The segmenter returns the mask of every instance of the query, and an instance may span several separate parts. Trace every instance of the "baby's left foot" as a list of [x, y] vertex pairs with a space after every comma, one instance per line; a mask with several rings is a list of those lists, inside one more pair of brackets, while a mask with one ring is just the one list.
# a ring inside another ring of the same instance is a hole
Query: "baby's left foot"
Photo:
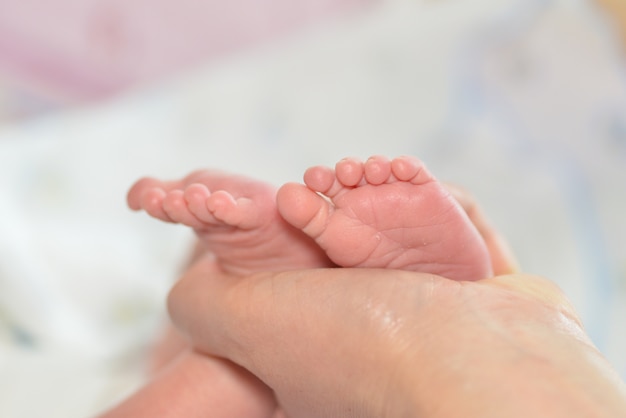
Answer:
[[292, 183], [284, 185], [278, 192], [278, 208], [284, 219], [311, 237], [324, 249], [331, 260], [343, 267], [390, 268], [432, 273], [456, 280], [475, 280], [491, 277], [491, 260], [484, 241], [461, 207], [442, 184], [431, 175], [421, 161], [408, 157], [401, 157], [390, 161], [383, 157], [372, 157], [365, 163], [352, 159], [344, 159], [337, 164], [335, 170], [323, 167], [313, 167], [304, 174], [305, 185]]
[[245, 177], [217, 171], [204, 170], [193, 173], [178, 181], [163, 181], [151, 178], [144, 178], [137, 182], [128, 193], [128, 203], [131, 209], [145, 211], [153, 217], [166, 222], [180, 223], [194, 229], [205, 249], [214, 255], [217, 266], [230, 273], [241, 275], [265, 271], [271, 271], [330, 266], [327, 257], [309, 237], [283, 220], [276, 209], [275, 190], [271, 185]]

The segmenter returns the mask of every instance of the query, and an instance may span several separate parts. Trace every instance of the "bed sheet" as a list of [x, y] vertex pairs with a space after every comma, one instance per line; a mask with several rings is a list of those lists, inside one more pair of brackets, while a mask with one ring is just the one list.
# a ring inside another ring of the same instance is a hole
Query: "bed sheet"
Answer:
[[587, 2], [531, 1], [418, 2], [397, 0], [382, 3], [370, 12], [329, 23], [326, 27], [250, 51], [163, 84], [105, 102], [1, 127], [0, 135], [0, 417], [82, 417], [91, 415], [142, 383], [146, 353], [163, 323], [165, 296], [188, 251], [193, 236], [183, 228], [159, 223], [125, 209], [126, 188], [138, 177], [148, 174], [174, 178], [198, 167], [216, 167], [278, 183], [300, 180], [304, 168], [316, 164], [331, 164], [345, 156], [414, 154], [426, 161], [439, 178], [463, 185], [475, 194], [489, 216], [508, 239], [524, 270], [549, 277], [562, 287], [578, 309], [596, 344], [626, 378], [626, 222], [626, 88], [622, 47], [603, 14]]

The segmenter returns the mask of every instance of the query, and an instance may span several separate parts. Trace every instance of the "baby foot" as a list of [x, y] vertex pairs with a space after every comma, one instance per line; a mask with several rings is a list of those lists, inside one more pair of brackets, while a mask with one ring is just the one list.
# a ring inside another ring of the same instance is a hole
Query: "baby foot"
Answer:
[[436, 274], [456, 280], [477, 280], [491, 276], [490, 258], [484, 241], [461, 207], [442, 184], [429, 173], [421, 161], [410, 157], [400, 157], [390, 161], [383, 157], [376, 156], [363, 163], [355, 159], [344, 159], [337, 164], [334, 170], [324, 167], [312, 167], [304, 173], [304, 184], [289, 183], [279, 189], [277, 197], [278, 209], [285, 220], [311, 237], [324, 249], [331, 260], [344, 267], [394, 268]]
[[207, 249], [215, 255], [218, 265], [229, 273], [243, 275], [255, 272], [329, 266], [328, 258], [310, 238], [283, 220], [276, 210], [274, 187], [245, 177], [214, 171], [196, 171], [179, 181], [162, 181], [151, 178], [144, 178], [135, 183], [128, 193], [127, 199], [129, 207], [134, 210], [144, 210], [153, 217], [166, 222], [178, 223], [193, 228]]

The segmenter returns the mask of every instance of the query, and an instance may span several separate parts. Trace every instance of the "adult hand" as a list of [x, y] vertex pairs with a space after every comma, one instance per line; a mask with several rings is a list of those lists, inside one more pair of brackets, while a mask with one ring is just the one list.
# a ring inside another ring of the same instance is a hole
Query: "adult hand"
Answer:
[[263, 274], [242, 278], [226, 276], [211, 267], [211, 263], [201, 258], [177, 284], [170, 295], [169, 307], [173, 320], [191, 339], [199, 352], [226, 359], [247, 369], [273, 390], [279, 404], [289, 417], [436, 417], [626, 416], [626, 390], [623, 383], [591, 343], [573, 309], [557, 288], [541, 278], [513, 275], [469, 283], [461, 283], [430, 275], [390, 270], [356, 269], [332, 269]]

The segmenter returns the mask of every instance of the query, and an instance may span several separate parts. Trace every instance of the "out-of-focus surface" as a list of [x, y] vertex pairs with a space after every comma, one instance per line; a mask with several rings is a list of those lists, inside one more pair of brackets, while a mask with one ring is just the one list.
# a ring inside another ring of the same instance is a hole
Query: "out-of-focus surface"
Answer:
[[0, 5], [0, 87], [9, 97], [0, 108], [0, 116], [25, 116], [54, 107], [107, 97], [129, 88], [151, 84], [163, 77], [199, 64], [218, 61], [226, 55], [290, 34], [329, 18], [354, 11], [371, 0], [265, 0], [252, 2], [244, 0], [219, 1], [177, 0], [1, 0]]
[[[330, 164], [347, 155], [410, 154], [423, 158], [438, 177], [462, 185], [472, 191], [515, 250], [525, 271], [544, 275], [560, 285], [578, 308], [596, 344], [626, 378], [626, 211], [626, 80], [619, 19], [612, 19], [611, 0], [602, 0], [603, 7], [587, 1], [499, 0], [381, 0], [357, 9], [357, 2], [338, 2], [340, 14], [328, 13], [324, 22], [238, 50], [166, 82], [80, 107], [75, 105], [86, 97], [65, 86], [35, 83], [0, 70], [0, 109], [5, 121], [0, 136], [0, 417], [88, 417], [142, 382], [145, 363], [141, 360], [160, 329], [165, 294], [188, 250], [191, 234], [183, 228], [159, 223], [125, 209], [125, 190], [136, 178], [147, 174], [173, 178], [199, 167], [217, 167], [278, 183], [299, 180], [304, 169], [313, 164]], [[137, 78], [158, 81], [157, 71]]]

